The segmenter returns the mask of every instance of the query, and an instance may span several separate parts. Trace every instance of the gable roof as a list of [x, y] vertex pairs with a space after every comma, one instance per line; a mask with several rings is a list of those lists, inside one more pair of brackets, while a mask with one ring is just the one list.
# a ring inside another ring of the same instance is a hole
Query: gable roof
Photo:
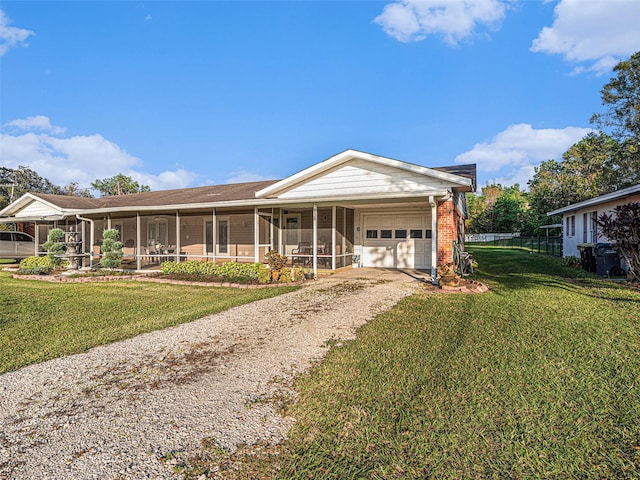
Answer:
[[594, 206], [612, 201], [636, 194], [640, 192], [640, 184], [622, 189], [590, 199], [575, 203], [567, 206], [547, 213], [548, 216], [557, 215], [587, 207]]
[[[475, 179], [468, 178], [454, 173], [445, 169], [458, 167], [443, 167], [439, 169], [429, 168], [393, 159], [351, 149], [348, 149], [301, 171], [269, 186], [257, 192], [255, 197], [262, 198], [269, 198], [303, 183], [352, 160], [363, 160], [373, 163], [387, 166], [431, 177], [457, 185], [461, 189], [470, 191], [475, 186]], [[475, 178], [475, 164], [471, 168], [467, 168], [467, 174], [472, 172]]]

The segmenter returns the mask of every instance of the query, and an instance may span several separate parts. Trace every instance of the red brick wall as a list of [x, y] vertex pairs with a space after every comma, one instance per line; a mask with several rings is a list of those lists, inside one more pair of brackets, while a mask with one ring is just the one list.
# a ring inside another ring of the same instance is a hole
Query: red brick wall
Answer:
[[438, 264], [452, 262], [453, 254], [453, 241], [457, 239], [456, 210], [453, 201], [449, 200], [447, 201], [438, 203], [437, 212], [438, 225], [437, 226]]

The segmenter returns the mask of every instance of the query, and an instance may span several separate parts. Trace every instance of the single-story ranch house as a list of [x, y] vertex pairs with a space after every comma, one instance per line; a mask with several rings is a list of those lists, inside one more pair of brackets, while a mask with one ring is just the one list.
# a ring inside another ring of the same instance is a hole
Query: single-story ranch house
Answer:
[[281, 180], [218, 185], [97, 198], [84, 198], [34, 193], [27, 193], [0, 212], [0, 222], [34, 222], [36, 239], [34, 253], [40, 253], [49, 229], [58, 226], [66, 231], [75, 232], [82, 242], [80, 249], [93, 264], [98, 261], [103, 229], [114, 228], [120, 230], [125, 256], [139, 268], [166, 259], [178, 260], [195, 259], [215, 261], [263, 262], [268, 251], [275, 250], [314, 270], [352, 266], [429, 269], [435, 270], [436, 265], [452, 261], [454, 241], [463, 247], [466, 212], [465, 192], [475, 191], [475, 165], [430, 168], [353, 150], [347, 150]]
[[629, 187], [570, 205], [547, 213], [548, 216], [562, 215], [563, 257], [580, 257], [579, 245], [592, 244], [602, 242], [606, 243], [610, 241], [599, 232], [596, 220], [603, 213], [610, 214], [616, 206], [631, 203], [640, 202], [640, 184]]

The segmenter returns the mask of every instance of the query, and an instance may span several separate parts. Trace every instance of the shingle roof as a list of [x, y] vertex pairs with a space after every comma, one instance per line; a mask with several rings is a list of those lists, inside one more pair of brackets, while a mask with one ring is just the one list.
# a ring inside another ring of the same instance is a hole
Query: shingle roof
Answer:
[[161, 206], [207, 203], [255, 199], [256, 192], [276, 182], [277, 180], [218, 185], [148, 192], [98, 198], [84, 198], [37, 193], [33, 195], [64, 209], [92, 209], [126, 207], [136, 207]]
[[432, 169], [440, 171], [457, 175], [468, 178], [472, 180], [472, 185], [474, 192], [476, 188], [476, 172], [477, 174], [476, 164], [462, 164], [464, 165], [459, 165], [440, 167], [432, 167]]

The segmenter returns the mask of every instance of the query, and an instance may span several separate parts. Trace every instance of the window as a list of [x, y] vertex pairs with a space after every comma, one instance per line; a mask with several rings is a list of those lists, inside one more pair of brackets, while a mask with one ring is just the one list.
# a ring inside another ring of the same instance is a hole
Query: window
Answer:
[[575, 215], [570, 216], [566, 217], [565, 226], [566, 236], [569, 237], [574, 237], [576, 233], [575, 232]]
[[410, 229], [410, 238], [415, 239], [421, 239], [423, 238], [423, 234], [422, 230], [416, 230], [412, 229], [411, 231]]
[[378, 231], [376, 230], [366, 230], [366, 238], [369, 239], [377, 239], [378, 237]]
[[229, 221], [225, 219], [226, 220], [218, 220], [218, 254], [228, 254], [229, 252], [228, 246], [229, 230]]
[[425, 238], [427, 239], [431, 239], [432, 237], [432, 230], [428, 229], [426, 230], [425, 231]]
[[393, 238], [392, 235], [392, 230], [381, 230], [380, 233], [380, 238], [385, 239], [389, 239]]
[[401, 230], [395, 230], [395, 238], [398, 239], [406, 239], [407, 237], [407, 230], [403, 229], [399, 229]]

